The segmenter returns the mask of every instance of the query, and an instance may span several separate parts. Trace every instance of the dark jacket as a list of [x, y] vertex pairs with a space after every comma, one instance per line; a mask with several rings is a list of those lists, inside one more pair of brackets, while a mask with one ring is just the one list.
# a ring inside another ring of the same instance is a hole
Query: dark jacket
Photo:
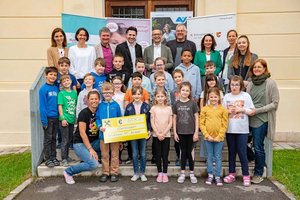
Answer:
[[[146, 120], [148, 132], [149, 131], [151, 130], [150, 115], [150, 108], [149, 104], [148, 104], [144, 102], [143, 102], [141, 106], [140, 113], [138, 114], [145, 114], [146, 116]], [[133, 103], [131, 103], [127, 105], [125, 109], [124, 116], [127, 116], [136, 115], [136, 113]]]
[[[131, 56], [129, 48], [127, 44], [127, 41], [126, 41], [122, 43], [118, 45], [117, 45], [115, 54], [119, 54], [123, 55], [124, 59], [124, 69], [126, 69], [130, 74], [133, 73], [133, 68], [135, 64], [136, 63], [132, 63]], [[142, 49], [141, 45], [140, 45], [136, 43], [135, 48], [135, 50], [136, 58], [143, 57], [142, 53]]]
[[[166, 43], [166, 47], [167, 46], [171, 49], [173, 60], [174, 64], [175, 62], [177, 50], [177, 45], [178, 47], [177, 43], [179, 43], [176, 39], [174, 40], [169, 41]], [[193, 57], [194, 58], [196, 51], [197, 51], [195, 43], [189, 40], [185, 40], [183, 45], [183, 49], [190, 49], [192, 51]], [[178, 66], [174, 66], [174, 68], [176, 67]], [[193, 61], [192, 62], [193, 64]]]

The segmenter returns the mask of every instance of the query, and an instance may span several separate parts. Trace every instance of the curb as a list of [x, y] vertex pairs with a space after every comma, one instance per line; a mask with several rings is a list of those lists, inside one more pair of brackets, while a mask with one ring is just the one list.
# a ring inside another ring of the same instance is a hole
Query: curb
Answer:
[[4, 200], [10, 200], [14, 199], [17, 195], [25, 189], [28, 185], [32, 183], [34, 179], [32, 178], [30, 178], [26, 180], [22, 183], [16, 188], [12, 191], [10, 193], [7, 197], [4, 198]]
[[271, 180], [274, 185], [288, 197], [289, 199], [293, 200], [297, 200], [293, 193], [292, 193], [289, 191], [288, 190], [285, 186], [278, 181], [276, 180], [274, 180], [268, 179]]

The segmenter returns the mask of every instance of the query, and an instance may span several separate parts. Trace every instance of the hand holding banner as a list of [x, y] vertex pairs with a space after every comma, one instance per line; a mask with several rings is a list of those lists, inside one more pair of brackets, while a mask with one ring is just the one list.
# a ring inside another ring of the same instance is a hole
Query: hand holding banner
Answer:
[[105, 132], [104, 133], [104, 143], [108, 143], [119, 142], [138, 139], [147, 138], [148, 134], [145, 114], [140, 114], [138, 115], [137, 115], [122, 117], [107, 119], [103, 119], [102, 122], [104, 128], [106, 128]]

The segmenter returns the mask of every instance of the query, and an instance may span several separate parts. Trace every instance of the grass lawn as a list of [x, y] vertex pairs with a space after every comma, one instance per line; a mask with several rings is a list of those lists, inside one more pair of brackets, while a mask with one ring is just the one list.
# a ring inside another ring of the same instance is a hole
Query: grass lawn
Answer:
[[296, 197], [296, 198], [300, 200], [300, 150], [275, 150], [273, 154], [273, 177], [287, 187], [289, 191], [291, 191]]
[[13, 154], [1, 155], [0, 158], [0, 199], [1, 199], [5, 198], [8, 194], [25, 180], [31, 176], [31, 152], [24, 152], [26, 153]]

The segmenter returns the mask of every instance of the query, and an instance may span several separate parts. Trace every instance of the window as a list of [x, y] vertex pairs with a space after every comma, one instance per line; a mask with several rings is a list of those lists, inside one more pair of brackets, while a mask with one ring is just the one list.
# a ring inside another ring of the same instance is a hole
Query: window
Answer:
[[106, 17], [130, 18], [150, 18], [150, 12], [153, 11], [193, 11], [194, 9], [194, 1], [196, 0], [142, 0], [138, 1], [134, 0], [126, 0], [128, 1], [120, 0], [105, 0], [106, 7], [105, 12]]

